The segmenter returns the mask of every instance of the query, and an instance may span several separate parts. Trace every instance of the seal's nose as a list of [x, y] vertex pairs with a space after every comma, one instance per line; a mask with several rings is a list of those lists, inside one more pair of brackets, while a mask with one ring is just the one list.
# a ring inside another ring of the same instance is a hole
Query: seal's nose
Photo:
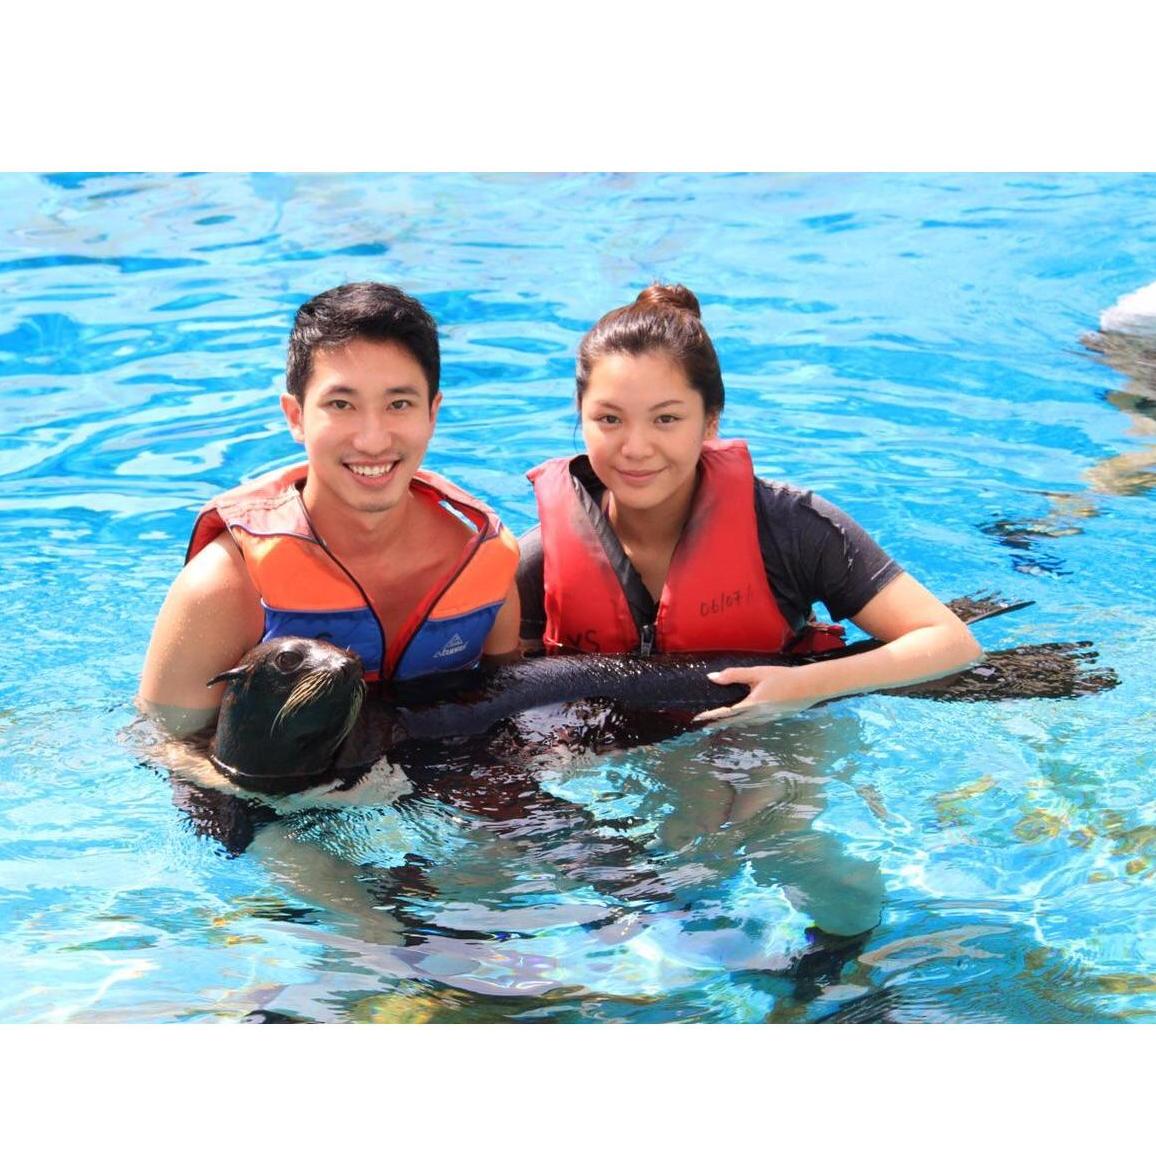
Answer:
[[336, 671], [357, 678], [362, 677], [364, 668], [359, 656], [351, 649], [336, 649], [329, 657], [329, 666]]

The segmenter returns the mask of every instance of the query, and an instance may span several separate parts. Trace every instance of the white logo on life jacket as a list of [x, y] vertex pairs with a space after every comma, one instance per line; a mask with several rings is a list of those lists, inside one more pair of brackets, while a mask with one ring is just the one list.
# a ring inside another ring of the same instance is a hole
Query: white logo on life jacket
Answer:
[[450, 657], [461, 652], [467, 648], [468, 644], [456, 631], [451, 638], [432, 656], [435, 658]]

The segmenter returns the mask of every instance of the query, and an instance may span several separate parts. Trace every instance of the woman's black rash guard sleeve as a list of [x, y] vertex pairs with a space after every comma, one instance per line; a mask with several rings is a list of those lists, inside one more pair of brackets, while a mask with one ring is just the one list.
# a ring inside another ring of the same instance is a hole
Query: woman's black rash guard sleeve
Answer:
[[837, 507], [809, 491], [786, 484], [755, 479], [756, 512], [761, 552], [768, 578], [784, 616], [793, 629], [799, 630], [810, 616], [813, 605], [821, 601], [834, 621], [855, 617], [874, 596], [903, 571], [857, 522]]
[[542, 547], [540, 526], [535, 525], [518, 539], [521, 554], [516, 576], [521, 608], [520, 639], [539, 641], [545, 632], [546, 617], [544, 603], [544, 557]]

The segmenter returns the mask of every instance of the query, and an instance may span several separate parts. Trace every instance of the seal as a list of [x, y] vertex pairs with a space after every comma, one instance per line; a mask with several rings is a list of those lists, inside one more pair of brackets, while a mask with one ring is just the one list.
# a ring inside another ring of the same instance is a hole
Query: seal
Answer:
[[262, 644], [247, 652], [238, 665], [215, 676], [208, 685], [226, 682], [216, 729], [207, 754], [220, 774], [244, 789], [272, 795], [290, 794], [312, 787], [335, 774], [335, 756], [359, 718], [365, 694], [362, 664], [355, 654], [320, 640], [285, 636]]
[[[409, 681], [367, 699], [358, 659], [323, 640], [284, 638], [255, 647], [238, 665], [211, 680], [228, 682], [209, 756], [218, 771], [237, 786], [269, 795], [288, 795], [334, 779], [348, 786], [383, 758], [406, 768], [454, 764], [452, 745], [468, 737], [492, 735], [495, 751], [500, 746], [499, 724], [525, 712], [584, 701], [609, 702], [633, 712], [633, 721], [608, 745], [600, 734], [601, 748], [627, 747], [696, 729], [695, 713], [736, 702], [747, 692], [745, 686], [718, 686], [705, 677], [707, 671], [728, 666], [785, 665], [830, 659], [883, 645], [871, 638], [840, 650], [802, 658], [761, 654], [548, 656], [453, 676]], [[877, 692], [951, 701], [988, 701], [1027, 698], [1070, 698], [1110, 689], [1119, 681], [1111, 669], [1088, 667], [1096, 655], [1088, 643], [1042, 643], [991, 653], [976, 667], [945, 679]], [[950, 604], [964, 621], [975, 622], [1030, 605], [1000, 602], [990, 595], [976, 595]], [[663, 718], [659, 731], [638, 727], [639, 715]], [[571, 741], [581, 745], [584, 736], [571, 733]]]

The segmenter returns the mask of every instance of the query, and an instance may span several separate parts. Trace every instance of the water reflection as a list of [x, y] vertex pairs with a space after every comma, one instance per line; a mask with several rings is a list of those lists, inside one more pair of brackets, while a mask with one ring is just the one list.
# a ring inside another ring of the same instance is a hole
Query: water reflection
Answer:
[[1059, 555], [1041, 544], [1083, 533], [1083, 523], [1101, 514], [1103, 497], [1137, 498], [1156, 488], [1156, 293], [1152, 293], [1152, 315], [1135, 315], [1119, 310], [1127, 298], [1101, 316], [1101, 330], [1083, 335], [1079, 340], [1093, 359], [1119, 372], [1124, 378], [1123, 387], [1104, 391], [1102, 397], [1110, 406], [1130, 418], [1125, 434], [1143, 444], [1134, 450], [1106, 456], [1083, 471], [1084, 488], [1074, 493], [1042, 492], [1049, 504], [1039, 518], [1001, 518], [984, 525], [981, 529], [1012, 550], [1015, 569], [1028, 573], [1063, 575], [1070, 573]]
[[[593, 1001], [695, 991], [710, 980], [747, 970], [778, 975], [778, 1002], [806, 1003], [837, 980], [882, 919], [883, 883], [877, 862], [849, 851], [839, 836], [814, 825], [826, 806], [827, 769], [862, 742], [851, 715], [793, 718], [741, 736], [720, 733], [684, 735], [689, 716], [625, 710], [613, 704], [588, 702], [515, 716], [481, 739], [407, 750], [409, 791], [391, 806], [279, 814], [267, 803], [212, 791], [178, 774], [173, 793], [197, 831], [255, 859], [286, 896], [277, 915], [295, 934], [353, 958], [374, 995], [374, 1016], [384, 1015], [380, 1000], [402, 980], [419, 980], [450, 992], [536, 999], [574, 991]], [[321, 980], [334, 998], [346, 991], [346, 967]], [[258, 903], [229, 934], [263, 917]]]

